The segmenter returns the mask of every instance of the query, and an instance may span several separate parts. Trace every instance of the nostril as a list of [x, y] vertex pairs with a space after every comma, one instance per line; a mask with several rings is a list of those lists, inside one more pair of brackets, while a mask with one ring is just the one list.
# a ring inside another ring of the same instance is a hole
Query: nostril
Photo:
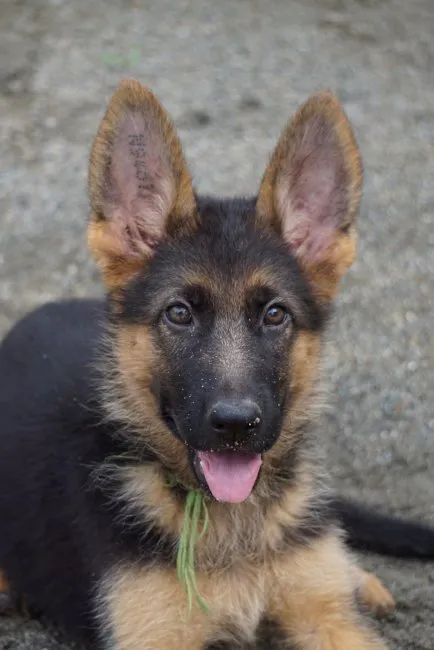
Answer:
[[261, 411], [258, 405], [250, 400], [221, 400], [214, 405], [210, 412], [209, 418], [212, 429], [219, 435], [227, 435], [235, 439], [238, 437], [251, 434], [260, 428], [262, 417]]
[[261, 422], [261, 418], [258, 416], [255, 417], [255, 418], [250, 421], [246, 422], [246, 426], [245, 424], [247, 430], [251, 430], [255, 429], [259, 426]]

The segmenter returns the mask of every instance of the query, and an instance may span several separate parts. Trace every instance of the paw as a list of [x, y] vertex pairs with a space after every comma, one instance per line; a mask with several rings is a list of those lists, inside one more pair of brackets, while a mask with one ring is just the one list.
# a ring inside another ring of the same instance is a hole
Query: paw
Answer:
[[359, 588], [359, 597], [362, 604], [377, 617], [385, 616], [389, 614], [395, 609], [396, 603], [392, 595], [378, 578], [373, 574], [368, 572], [364, 572], [363, 580]]

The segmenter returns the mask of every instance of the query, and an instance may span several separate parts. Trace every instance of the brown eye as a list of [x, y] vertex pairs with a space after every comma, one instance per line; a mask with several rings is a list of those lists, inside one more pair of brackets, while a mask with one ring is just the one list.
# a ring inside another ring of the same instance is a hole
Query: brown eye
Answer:
[[288, 317], [288, 313], [282, 306], [278, 305], [270, 305], [266, 310], [264, 314], [263, 323], [266, 326], [278, 326], [282, 325], [286, 321]]
[[172, 324], [180, 326], [186, 326], [192, 324], [192, 315], [188, 307], [181, 303], [178, 303], [171, 306], [166, 310], [165, 315], [167, 320]]

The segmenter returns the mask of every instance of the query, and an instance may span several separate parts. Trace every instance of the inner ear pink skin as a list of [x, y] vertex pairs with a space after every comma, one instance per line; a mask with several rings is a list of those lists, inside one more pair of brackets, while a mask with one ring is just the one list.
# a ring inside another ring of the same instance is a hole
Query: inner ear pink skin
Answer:
[[175, 197], [175, 187], [172, 169], [163, 136], [158, 126], [139, 112], [126, 114], [118, 126], [111, 154], [111, 159], [105, 182], [104, 198], [106, 205], [104, 212], [107, 219], [112, 222], [113, 233], [118, 237], [126, 256], [136, 257], [150, 254], [162, 238], [166, 221]]
[[276, 181], [275, 196], [276, 206], [281, 218], [283, 237], [297, 256], [309, 262], [318, 261], [327, 248], [332, 244], [335, 233], [344, 222], [348, 208], [347, 187], [347, 176], [337, 137], [333, 132], [333, 127], [317, 118], [305, 126], [303, 135], [293, 144], [286, 163], [280, 171]]
[[293, 201], [284, 187], [278, 187], [276, 191], [276, 198], [278, 209], [282, 214], [287, 215], [282, 224], [282, 235], [296, 256], [302, 257], [311, 262], [318, 261], [322, 255], [332, 243], [336, 229], [336, 223], [333, 214], [324, 209], [332, 203], [332, 192], [325, 186], [314, 188], [311, 196], [306, 200], [299, 198]]

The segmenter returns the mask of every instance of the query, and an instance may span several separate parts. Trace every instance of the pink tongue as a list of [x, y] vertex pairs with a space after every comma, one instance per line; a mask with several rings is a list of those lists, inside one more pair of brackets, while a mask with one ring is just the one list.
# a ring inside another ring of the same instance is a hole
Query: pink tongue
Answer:
[[210, 490], [216, 500], [232, 503], [240, 503], [247, 499], [252, 490], [258, 475], [262, 461], [260, 454], [245, 452], [231, 452], [198, 452], [198, 458], [201, 468]]

